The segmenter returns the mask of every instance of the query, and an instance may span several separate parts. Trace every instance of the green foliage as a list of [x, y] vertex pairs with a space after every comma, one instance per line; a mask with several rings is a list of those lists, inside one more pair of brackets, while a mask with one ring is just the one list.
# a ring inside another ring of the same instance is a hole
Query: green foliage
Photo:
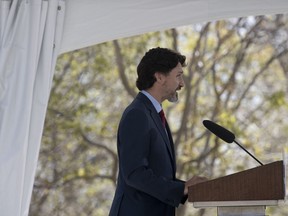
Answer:
[[278, 108], [285, 107], [287, 108], [286, 96], [286, 92], [284, 91], [278, 91], [280, 92], [275, 92], [267, 99], [270, 103], [271, 108], [277, 109]]

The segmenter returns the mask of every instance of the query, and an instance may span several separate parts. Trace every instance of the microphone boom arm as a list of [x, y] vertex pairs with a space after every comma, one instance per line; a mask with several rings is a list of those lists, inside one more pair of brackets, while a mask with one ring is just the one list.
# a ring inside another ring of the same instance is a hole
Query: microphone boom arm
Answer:
[[234, 142], [247, 153], [253, 158], [262, 166], [263, 166], [263, 163], [261, 162], [254, 156], [249, 152], [238, 142], [236, 141], [238, 140], [234, 139]]

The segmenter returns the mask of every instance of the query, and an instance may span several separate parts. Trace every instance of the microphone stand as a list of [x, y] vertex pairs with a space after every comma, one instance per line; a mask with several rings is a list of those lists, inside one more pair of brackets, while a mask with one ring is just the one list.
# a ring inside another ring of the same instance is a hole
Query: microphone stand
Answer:
[[238, 140], [234, 139], [234, 142], [247, 153], [255, 160], [262, 166], [263, 166], [263, 163], [261, 162], [254, 156], [249, 152], [238, 142], [236, 141]]

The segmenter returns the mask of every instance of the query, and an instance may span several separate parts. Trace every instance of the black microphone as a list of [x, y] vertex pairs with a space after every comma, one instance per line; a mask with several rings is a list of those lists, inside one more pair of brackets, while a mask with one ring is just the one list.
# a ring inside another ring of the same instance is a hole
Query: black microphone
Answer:
[[241, 145], [236, 141], [235, 136], [232, 132], [217, 124], [209, 120], [205, 120], [204, 119], [203, 124], [207, 129], [213, 133], [218, 137], [224, 141], [228, 143], [230, 143], [234, 142], [247, 153], [261, 165], [263, 165], [263, 163], [261, 162], [254, 156], [249, 152]]

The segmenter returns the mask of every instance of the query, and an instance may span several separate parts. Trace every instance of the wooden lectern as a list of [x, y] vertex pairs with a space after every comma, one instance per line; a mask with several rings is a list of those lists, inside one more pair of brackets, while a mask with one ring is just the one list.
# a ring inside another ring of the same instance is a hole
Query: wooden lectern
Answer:
[[284, 200], [285, 196], [285, 171], [283, 161], [279, 161], [247, 170], [241, 172], [200, 183], [189, 187], [188, 197], [188, 201], [193, 203], [194, 207], [198, 208], [213, 207], [217, 207], [218, 216], [264, 216], [265, 214], [265, 207], [278, 205], [278, 200]]

